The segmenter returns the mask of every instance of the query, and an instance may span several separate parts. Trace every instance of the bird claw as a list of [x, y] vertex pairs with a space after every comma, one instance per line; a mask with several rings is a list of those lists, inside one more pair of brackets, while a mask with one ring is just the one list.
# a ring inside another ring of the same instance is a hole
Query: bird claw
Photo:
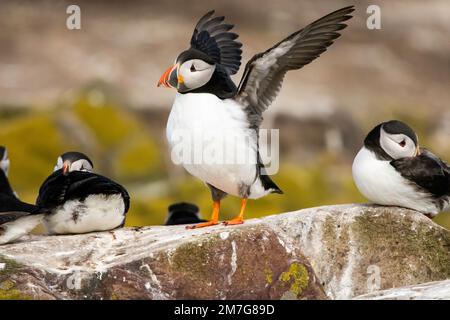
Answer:
[[186, 229], [197, 229], [206, 227], [213, 226], [218, 224], [218, 221], [208, 221], [208, 222], [196, 224], [194, 225], [190, 225], [186, 226]]
[[224, 221], [221, 223], [227, 226], [230, 225], [236, 225], [243, 224], [244, 222], [244, 220], [239, 218], [234, 218], [236, 219], [226, 220], [228, 221]]

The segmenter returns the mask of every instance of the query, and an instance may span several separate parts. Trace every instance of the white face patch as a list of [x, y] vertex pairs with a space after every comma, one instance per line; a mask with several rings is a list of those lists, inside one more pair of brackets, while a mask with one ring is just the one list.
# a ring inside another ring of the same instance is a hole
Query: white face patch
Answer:
[[390, 134], [386, 132], [381, 127], [380, 132], [380, 145], [386, 153], [394, 159], [398, 159], [407, 157], [411, 157], [416, 156], [417, 148], [413, 140], [407, 136], [403, 134]]
[[[93, 168], [89, 161], [85, 159], [82, 159], [75, 161], [70, 165], [69, 172], [75, 171], [79, 171], [92, 172]], [[54, 168], [54, 172], [58, 170], [63, 168], [64, 164], [64, 163], [61, 157], [58, 157], [57, 162]]]
[[92, 172], [93, 170], [92, 166], [91, 165], [88, 161], [84, 159], [80, 159], [72, 163], [69, 170], [70, 172], [73, 171], [79, 171]]
[[198, 88], [206, 84], [211, 78], [215, 70], [215, 65], [209, 64], [202, 60], [198, 59], [193, 59], [185, 62], [180, 66], [178, 70], [178, 74], [183, 80], [184, 86], [191, 90]]
[[55, 172], [56, 171], [63, 168], [63, 161], [61, 157], [58, 157], [57, 162], [55, 166], [53, 171]]

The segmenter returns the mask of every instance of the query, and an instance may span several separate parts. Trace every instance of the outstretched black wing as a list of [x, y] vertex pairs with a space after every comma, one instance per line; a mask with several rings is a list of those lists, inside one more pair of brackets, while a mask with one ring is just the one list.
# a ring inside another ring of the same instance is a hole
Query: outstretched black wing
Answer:
[[215, 63], [221, 65], [225, 70], [228, 75], [233, 75], [238, 71], [241, 63], [242, 44], [236, 40], [238, 37], [237, 33], [229, 32], [234, 26], [230, 24], [221, 23], [225, 20], [223, 16], [213, 17], [214, 10], [205, 14], [198, 22], [193, 33], [191, 40], [191, 47], [204, 53], [210, 57]]
[[78, 171], [73, 171], [66, 175], [62, 174], [61, 170], [58, 170], [48, 177], [41, 187], [39, 193], [36, 204], [45, 208], [48, 208], [60, 205], [69, 200], [73, 200], [78, 199], [83, 200], [90, 195], [101, 194], [111, 195], [114, 194], [121, 194], [125, 203], [125, 213], [128, 211], [130, 203], [130, 198], [128, 193], [124, 187], [106, 177], [93, 173]]
[[270, 105], [277, 95], [281, 87], [285, 75], [287, 71], [301, 68], [315, 59], [322, 53], [332, 44], [334, 40], [340, 36], [338, 32], [347, 26], [343, 22], [353, 17], [349, 14], [354, 10], [353, 6], [349, 6], [336, 11], [325, 16], [302, 29], [292, 34], [266, 51], [255, 55], [247, 64], [235, 98], [244, 108], [253, 127], [258, 128], [262, 121], [262, 114]]
[[405, 158], [394, 160], [389, 163], [405, 178], [413, 182], [435, 196], [439, 197], [447, 195], [450, 196], [450, 168], [445, 163], [432, 153], [425, 149], [421, 149], [421, 154], [415, 157]]

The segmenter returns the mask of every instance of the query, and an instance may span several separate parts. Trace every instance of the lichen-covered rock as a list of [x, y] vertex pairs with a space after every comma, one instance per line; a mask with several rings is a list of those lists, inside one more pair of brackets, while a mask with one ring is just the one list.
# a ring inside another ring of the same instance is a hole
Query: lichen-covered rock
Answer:
[[23, 242], [1, 247], [0, 252], [4, 266], [0, 274], [0, 291], [2, 283], [8, 283], [4, 298], [36, 298], [40, 299], [55, 298], [92, 299], [311, 299], [326, 299], [324, 291], [308, 262], [299, 249], [288, 251], [273, 230], [259, 221], [253, 221], [237, 228], [221, 227], [190, 231], [181, 226], [171, 227], [149, 227], [137, 229], [125, 229], [108, 232], [69, 236], [34, 236]]
[[265, 222], [271, 224], [289, 248], [301, 248], [301, 252], [306, 256], [321, 282], [328, 296], [333, 299], [346, 299], [374, 291], [450, 278], [450, 232], [434, 223], [428, 218], [417, 212], [402, 208], [365, 205], [342, 205], [313, 208], [266, 218]]
[[244, 225], [229, 227], [219, 226], [197, 230], [186, 230], [183, 226], [132, 228], [74, 236], [32, 236], [24, 238], [21, 242], [0, 247], [0, 298], [13, 299], [207, 299], [307, 299], [350, 298], [377, 290], [450, 278], [450, 233], [419, 213], [404, 209], [357, 205], [343, 205], [314, 208], [246, 221]]
[[353, 299], [358, 300], [450, 300], [450, 280], [446, 280], [442, 281], [438, 281], [426, 283], [422, 284], [391, 289], [378, 291], [372, 293], [358, 296]]

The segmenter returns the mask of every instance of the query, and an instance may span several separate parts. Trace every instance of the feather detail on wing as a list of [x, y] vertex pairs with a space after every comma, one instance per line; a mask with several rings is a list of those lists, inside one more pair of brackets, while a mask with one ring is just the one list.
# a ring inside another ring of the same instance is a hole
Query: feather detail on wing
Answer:
[[436, 197], [446, 196], [450, 196], [450, 168], [442, 160], [426, 149], [421, 149], [421, 154], [417, 156], [395, 160], [391, 161], [391, 165], [405, 178], [431, 193]]
[[340, 36], [338, 32], [347, 26], [343, 22], [353, 17], [349, 14], [354, 10], [353, 6], [349, 6], [336, 11], [325, 16], [302, 29], [292, 34], [266, 51], [255, 55], [247, 64], [235, 98], [245, 109], [252, 127], [258, 127], [262, 121], [262, 113], [268, 108], [275, 98], [280, 90], [285, 75], [287, 71], [301, 68], [315, 59], [322, 53], [332, 44], [334, 40]]
[[223, 16], [213, 17], [215, 11], [210, 11], [199, 20], [196, 26], [191, 39], [191, 47], [200, 51], [208, 55], [215, 63], [220, 65], [224, 68], [228, 75], [233, 75], [238, 71], [241, 63], [242, 44], [235, 39], [239, 38], [237, 34], [229, 31], [235, 26], [228, 24], [221, 23], [225, 20]]

